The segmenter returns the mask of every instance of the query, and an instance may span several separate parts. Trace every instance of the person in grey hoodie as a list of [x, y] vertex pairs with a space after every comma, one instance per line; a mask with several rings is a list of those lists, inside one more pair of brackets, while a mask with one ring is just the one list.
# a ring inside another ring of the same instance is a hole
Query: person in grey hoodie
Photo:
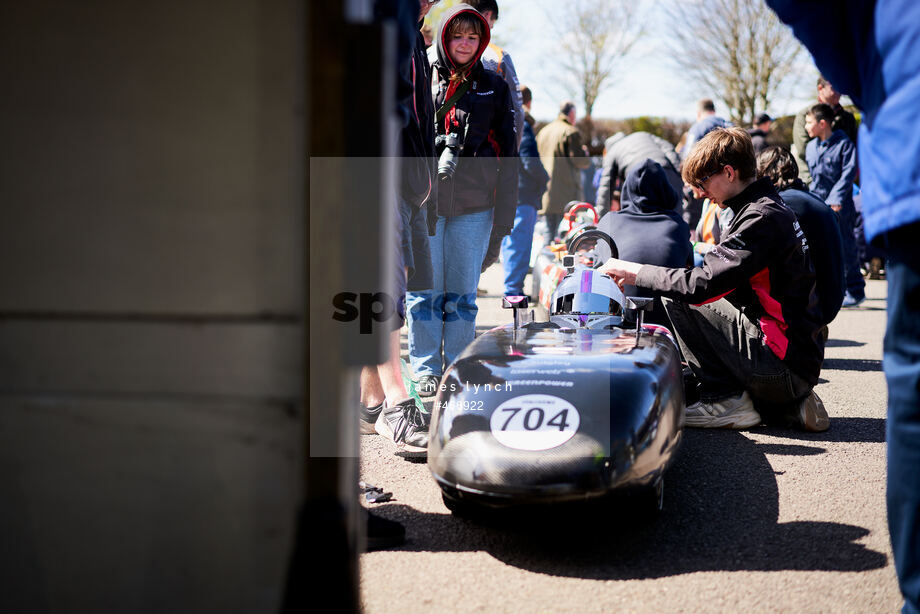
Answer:
[[[643, 131], [638, 131], [627, 135], [621, 132], [616, 133], [605, 141], [605, 151], [602, 167], [602, 172], [595, 205], [599, 214], [610, 211], [613, 191], [618, 181], [622, 183], [630, 172], [649, 159], [659, 164], [664, 171], [669, 184], [681, 195], [683, 182], [680, 176], [680, 160], [673, 145], [660, 137]], [[681, 202], [679, 198], [675, 205], [680, 212]]]

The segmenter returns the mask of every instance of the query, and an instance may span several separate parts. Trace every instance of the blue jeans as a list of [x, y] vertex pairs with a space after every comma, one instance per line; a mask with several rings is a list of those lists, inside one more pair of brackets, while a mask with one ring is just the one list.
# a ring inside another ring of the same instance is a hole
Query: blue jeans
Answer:
[[562, 213], [554, 214], [546, 213], [548, 214], [544, 214], [547, 224], [547, 228], [545, 236], [545, 244], [550, 244], [555, 236], [563, 217]]
[[844, 205], [837, 215], [837, 219], [842, 238], [844, 261], [845, 284], [848, 293], [855, 299], [862, 299], [865, 295], [865, 282], [860, 271], [855, 234], [856, 212], [853, 202]]
[[409, 330], [409, 351], [411, 366], [416, 377], [443, 374], [444, 370], [475, 337], [475, 321], [478, 310], [476, 303], [476, 290], [491, 231], [493, 214], [491, 210], [448, 218], [438, 217], [435, 236], [430, 239], [433, 284], [430, 291], [407, 293], [407, 306]]
[[886, 439], [888, 443], [887, 507], [889, 527], [896, 571], [905, 602], [904, 614], [920, 614], [920, 362], [920, 249], [916, 237], [920, 224], [913, 224], [890, 233], [886, 236], [889, 261], [886, 271], [888, 284], [887, 327], [884, 342], [884, 369], [888, 385], [888, 418], [886, 426]]
[[503, 239], [501, 247], [501, 257], [504, 269], [504, 295], [524, 295], [523, 288], [524, 280], [528, 272], [533, 241], [533, 237], [537, 214], [537, 209], [533, 206], [521, 203], [517, 208], [513, 227], [510, 235]]

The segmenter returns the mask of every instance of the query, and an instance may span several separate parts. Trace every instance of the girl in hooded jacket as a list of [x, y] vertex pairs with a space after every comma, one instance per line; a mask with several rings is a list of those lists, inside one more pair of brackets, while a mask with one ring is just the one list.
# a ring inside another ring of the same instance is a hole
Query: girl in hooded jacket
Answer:
[[481, 272], [497, 260], [501, 239], [509, 233], [513, 224], [517, 200], [518, 161], [511, 92], [501, 76], [484, 68], [480, 58], [490, 42], [489, 24], [484, 17], [469, 5], [461, 4], [446, 12], [440, 23], [435, 40], [437, 56], [432, 65], [432, 90], [436, 115], [436, 123], [439, 185], [436, 212], [429, 209], [429, 224], [435, 227], [430, 241], [433, 273], [433, 290], [407, 293], [410, 360], [423, 397], [435, 394], [444, 370], [475, 337], [476, 290]]

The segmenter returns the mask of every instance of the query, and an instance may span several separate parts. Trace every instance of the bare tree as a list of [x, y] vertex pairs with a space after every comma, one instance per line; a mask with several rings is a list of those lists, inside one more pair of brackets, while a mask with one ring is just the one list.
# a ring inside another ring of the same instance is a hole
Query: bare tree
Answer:
[[430, 25], [433, 29], [437, 29], [437, 28], [444, 13], [449, 9], [461, 3], [463, 0], [441, 0], [440, 2], [430, 9], [425, 19], [425, 23]]
[[555, 32], [556, 43], [546, 46], [548, 61], [559, 67], [558, 74], [571, 93], [580, 97], [584, 104], [586, 116], [590, 117], [597, 99], [609, 85], [619, 64], [643, 33], [637, 0], [580, 0], [576, 2], [562, 2], [554, 1], [544, 4], [545, 10]]
[[783, 82], [796, 73], [797, 61], [803, 49], [792, 33], [761, 0], [706, 0], [678, 1], [670, 2], [666, 9], [671, 24], [669, 41], [674, 62], [685, 77], [696, 82], [701, 93], [706, 92], [722, 99], [728, 108], [733, 122], [750, 125], [758, 112], [766, 111]]

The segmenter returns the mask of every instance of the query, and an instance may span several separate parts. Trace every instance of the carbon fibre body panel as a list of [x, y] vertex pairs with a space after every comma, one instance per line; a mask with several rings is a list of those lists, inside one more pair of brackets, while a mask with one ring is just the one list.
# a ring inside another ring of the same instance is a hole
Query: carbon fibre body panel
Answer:
[[428, 456], [429, 469], [443, 490], [494, 505], [572, 500], [603, 495], [614, 489], [655, 486], [673, 458], [680, 441], [683, 423], [684, 394], [678, 349], [666, 329], [646, 325], [638, 336], [635, 330], [607, 327], [602, 329], [564, 328], [546, 322], [515, 329], [510, 325], [495, 328], [476, 339], [445, 372], [433, 411]]

